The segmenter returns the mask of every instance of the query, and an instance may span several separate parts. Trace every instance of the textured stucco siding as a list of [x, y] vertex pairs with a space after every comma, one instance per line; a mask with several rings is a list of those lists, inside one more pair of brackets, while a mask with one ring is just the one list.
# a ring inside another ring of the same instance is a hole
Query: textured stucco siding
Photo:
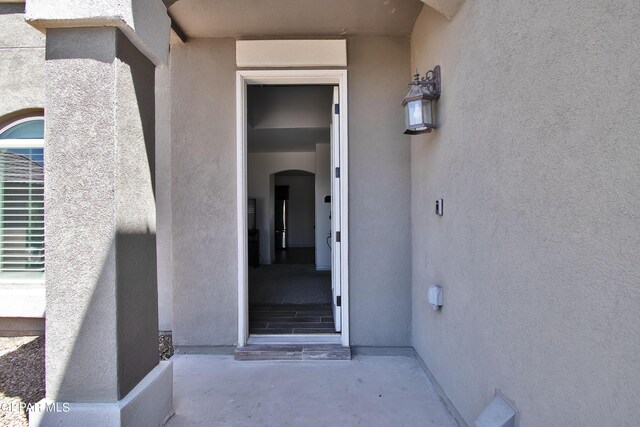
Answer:
[[[0, 4], [0, 129], [16, 119], [29, 115], [42, 114], [45, 102], [45, 39], [43, 34], [33, 28], [24, 21], [24, 4]], [[45, 303], [45, 291], [43, 282], [30, 284], [26, 289], [24, 283], [15, 283], [3, 280], [0, 284], [0, 317], [8, 317], [4, 321], [4, 329], [9, 333], [8, 328], [16, 327], [15, 333], [21, 333], [20, 328], [22, 324], [28, 328], [38, 324], [44, 327]], [[38, 321], [21, 319], [39, 318]], [[18, 321], [11, 321], [14, 316]]]
[[[177, 345], [235, 345], [237, 337], [237, 270], [235, 91], [235, 41], [231, 39], [195, 39], [182, 46], [172, 46], [171, 58], [172, 80], [172, 196], [174, 340]], [[409, 39], [402, 37], [354, 37], [348, 39], [349, 65], [349, 140], [351, 344], [370, 346], [407, 346], [410, 342], [411, 297], [410, 174], [410, 139], [402, 135], [403, 115], [399, 104], [406, 91], [410, 60]]]
[[[116, 103], [113, 85], [94, 85], [95, 81], [109, 81], [114, 74], [113, 63], [115, 56], [115, 29], [104, 29], [90, 34], [90, 30], [50, 30], [47, 40], [47, 120], [45, 124], [48, 137], [45, 153], [45, 240], [47, 252], [47, 278], [46, 381], [47, 397], [62, 401], [118, 401], [116, 296], [115, 243], [116, 225], [114, 220], [115, 184], [112, 178], [115, 174], [115, 154], [113, 112], [112, 105]], [[73, 82], [70, 77], [80, 71], [83, 77]], [[78, 129], [82, 129], [82, 138], [77, 137]], [[90, 185], [78, 186], [80, 180]], [[67, 228], [74, 223], [73, 232]], [[69, 177], [83, 177], [77, 180]]]
[[44, 66], [45, 52], [45, 36], [24, 21], [24, 4], [0, 4], [0, 122], [5, 118], [10, 118], [16, 113], [24, 110], [43, 109], [45, 100], [45, 70]]
[[402, 37], [353, 37], [348, 39], [349, 119], [349, 204], [351, 344], [363, 346], [408, 346], [410, 339], [411, 305], [411, 275], [410, 198], [411, 194], [410, 171], [410, 139], [403, 134], [404, 117], [400, 103], [407, 91], [407, 80], [410, 76], [409, 39]]
[[236, 180], [235, 105], [235, 41], [231, 39], [200, 39], [184, 45], [174, 45], [171, 52], [172, 130], [171, 164], [172, 170], [173, 290], [173, 320], [174, 344], [202, 346], [233, 345], [237, 342], [237, 255]]
[[115, 62], [115, 89], [116, 97], [115, 114], [117, 147], [116, 158], [117, 166], [115, 178], [116, 201], [115, 208], [116, 229], [117, 313], [118, 343], [118, 374], [120, 398], [124, 396], [158, 364], [158, 300], [157, 277], [155, 175], [155, 66], [130, 41], [120, 30], [116, 30], [117, 58]]
[[[411, 35], [412, 68], [422, 72], [440, 63], [443, 81], [438, 131], [412, 139], [413, 324], [411, 341], [453, 403], [470, 424], [499, 388], [520, 410], [521, 426], [632, 426], [640, 420], [640, 265], [637, 258], [640, 245], [640, 86], [640, 17], [636, 1], [501, 2], [468, 0], [451, 23], [429, 8], [424, 8]], [[436, 282], [444, 287], [444, 309], [433, 312], [426, 302], [427, 287]], [[434, 201], [444, 197], [444, 217], [434, 215]]]
[[172, 289], [172, 272], [173, 268], [171, 214], [171, 120], [171, 71], [169, 67], [156, 68], [155, 75], [156, 134], [155, 153], [155, 191], [157, 220], [157, 260], [159, 331], [171, 331], [173, 322]]
[[125, 34], [136, 47], [141, 52], [155, 64], [159, 66], [166, 65], [169, 51], [170, 19], [167, 13], [166, 7], [161, 0], [147, 0], [143, 1], [129, 0], [112, 1], [108, 0], [29, 0], [26, 5], [26, 18], [31, 24], [40, 29], [55, 28], [98, 27], [104, 26], [117, 27]]
[[47, 34], [46, 65], [47, 76], [45, 170], [45, 240], [47, 248], [47, 318], [46, 341], [47, 398], [54, 400], [76, 402], [112, 402], [122, 398], [158, 363], [155, 228], [155, 204], [153, 192], [154, 67], [117, 28], [49, 29]]

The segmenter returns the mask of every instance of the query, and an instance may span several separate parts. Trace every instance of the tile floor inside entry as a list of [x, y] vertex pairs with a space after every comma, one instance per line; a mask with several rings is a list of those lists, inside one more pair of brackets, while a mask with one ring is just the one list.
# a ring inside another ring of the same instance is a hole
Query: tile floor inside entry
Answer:
[[333, 312], [331, 304], [261, 304], [250, 306], [250, 334], [318, 334], [335, 333]]
[[300, 264], [315, 265], [315, 248], [311, 248], [299, 248], [277, 249], [275, 251], [275, 264]]
[[165, 424], [169, 427], [194, 426], [309, 426], [426, 426], [453, 427], [457, 426], [415, 358], [400, 356], [357, 356], [347, 361], [234, 361], [233, 356], [195, 355], [177, 355], [172, 358], [174, 373], [174, 416]]

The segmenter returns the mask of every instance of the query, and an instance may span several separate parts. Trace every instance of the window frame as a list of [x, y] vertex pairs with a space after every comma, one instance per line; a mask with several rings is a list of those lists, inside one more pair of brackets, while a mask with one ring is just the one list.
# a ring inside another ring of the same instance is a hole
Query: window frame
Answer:
[[[8, 139], [0, 139], [0, 149], [35, 149], [42, 148], [44, 157], [44, 151], [45, 139], [43, 134], [43, 139], [18, 139], [14, 138]], [[46, 250], [45, 248], [44, 269], [38, 277], [23, 277], [25, 278], [7, 276], [7, 275], [0, 271], [0, 284], [12, 283], [21, 284], [43, 284], [45, 280], [46, 268]], [[6, 131], [16, 126], [26, 122], [40, 120], [44, 121], [44, 115], [33, 115], [26, 117], [11, 121], [1, 128], [0, 129], [0, 135]], [[43, 190], [44, 188], [44, 181], [43, 183]]]

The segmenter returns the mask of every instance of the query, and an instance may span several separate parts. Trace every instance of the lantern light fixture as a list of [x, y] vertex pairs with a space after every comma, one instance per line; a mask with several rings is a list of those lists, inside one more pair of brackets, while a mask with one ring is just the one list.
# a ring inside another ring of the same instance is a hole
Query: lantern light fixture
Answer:
[[414, 135], [424, 133], [428, 133], [437, 128], [435, 121], [434, 107], [435, 101], [439, 99], [441, 90], [440, 66], [436, 65], [433, 69], [426, 72], [424, 77], [420, 78], [419, 73], [415, 73], [414, 80], [408, 84], [411, 88], [409, 92], [402, 101], [402, 105], [405, 109], [405, 113], [406, 129], [404, 134]]

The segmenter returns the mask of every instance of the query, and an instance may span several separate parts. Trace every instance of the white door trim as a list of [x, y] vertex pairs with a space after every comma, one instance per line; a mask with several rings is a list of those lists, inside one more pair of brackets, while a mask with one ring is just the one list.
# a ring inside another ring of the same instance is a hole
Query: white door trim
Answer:
[[348, 103], [347, 70], [324, 70], [240, 70], [236, 72], [236, 135], [237, 157], [237, 195], [238, 261], [238, 346], [245, 346], [249, 337], [248, 300], [248, 249], [247, 210], [247, 133], [247, 117], [246, 94], [248, 84], [337, 84], [340, 90], [340, 141], [341, 215], [341, 265], [342, 295], [341, 299], [342, 319], [341, 345], [349, 346], [349, 291], [348, 190]]

